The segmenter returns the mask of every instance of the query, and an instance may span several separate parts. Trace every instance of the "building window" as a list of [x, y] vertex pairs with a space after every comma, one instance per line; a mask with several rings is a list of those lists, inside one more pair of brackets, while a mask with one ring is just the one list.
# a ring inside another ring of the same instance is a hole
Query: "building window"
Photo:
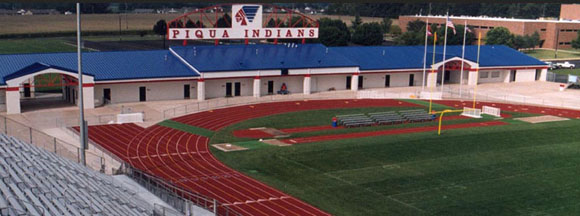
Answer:
[[488, 26], [481, 26], [482, 29], [488, 29]]
[[498, 71], [493, 71], [491, 75], [491, 78], [496, 78], [500, 77], [500, 72]]
[[489, 74], [489, 72], [480, 72], [479, 78], [488, 78]]
[[544, 28], [540, 29], [540, 31], [545, 32], [546, 30], [547, 29]]
[[489, 29], [494, 29], [494, 27], [489, 27]]

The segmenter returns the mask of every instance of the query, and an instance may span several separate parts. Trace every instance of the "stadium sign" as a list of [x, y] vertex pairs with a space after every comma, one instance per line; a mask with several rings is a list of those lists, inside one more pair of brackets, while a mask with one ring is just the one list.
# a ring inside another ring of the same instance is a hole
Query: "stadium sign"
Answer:
[[[168, 39], [173, 40], [187, 40], [210, 39], [295, 39], [318, 38], [318, 23], [309, 18], [301, 14], [292, 20], [292, 15], [284, 17], [290, 17], [286, 23], [289, 27], [263, 27], [263, 5], [234, 4], [232, 7], [231, 28], [225, 28], [214, 27], [210, 28], [203, 28], [203, 14], [199, 16], [202, 20], [197, 22], [201, 27], [196, 28], [168, 27]], [[174, 26], [183, 25], [183, 20], [187, 20], [191, 23], [190, 13], [170, 22], [169, 26]], [[269, 18], [273, 21], [276, 17], [277, 24], [274, 26], [280, 26], [278, 15], [274, 11], [273, 15], [271, 11]], [[217, 18], [209, 25], [216, 26]], [[297, 27], [297, 24], [302, 24], [304, 27]], [[174, 23], [181, 21], [178, 25]]]

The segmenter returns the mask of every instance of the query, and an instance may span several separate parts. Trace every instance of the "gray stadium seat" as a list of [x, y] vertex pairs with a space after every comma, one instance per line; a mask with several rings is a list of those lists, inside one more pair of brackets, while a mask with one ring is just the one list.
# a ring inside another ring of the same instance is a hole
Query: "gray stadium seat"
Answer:
[[151, 215], [153, 208], [134, 196], [136, 192], [121, 186], [111, 177], [94, 171], [40, 148], [30, 145], [15, 138], [0, 134], [0, 215], [141, 215]]

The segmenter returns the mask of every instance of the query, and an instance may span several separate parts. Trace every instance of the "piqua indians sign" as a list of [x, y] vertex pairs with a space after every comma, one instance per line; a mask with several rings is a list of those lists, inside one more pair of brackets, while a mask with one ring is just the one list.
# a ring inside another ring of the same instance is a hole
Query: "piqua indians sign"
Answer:
[[[209, 39], [285, 39], [318, 38], [318, 25], [315, 27], [263, 27], [263, 5], [235, 4], [232, 5], [231, 28], [178, 28], [172, 27], [168, 28], [168, 39], [173, 40], [186, 40]], [[307, 19], [312, 20], [300, 14], [300, 19]], [[283, 15], [287, 17], [292, 17]]]

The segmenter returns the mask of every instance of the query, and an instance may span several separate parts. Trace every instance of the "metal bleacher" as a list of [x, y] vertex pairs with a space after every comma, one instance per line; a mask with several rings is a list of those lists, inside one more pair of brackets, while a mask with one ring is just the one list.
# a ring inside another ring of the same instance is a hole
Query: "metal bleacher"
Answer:
[[424, 110], [419, 109], [417, 110], [404, 110], [396, 112], [394, 111], [383, 112], [379, 112], [364, 114], [360, 114], [340, 115], [336, 116], [338, 121], [338, 124], [347, 127], [353, 127], [368, 126], [377, 124], [381, 125], [390, 124], [400, 124], [406, 122], [417, 122], [432, 121], [432, 116], [428, 112]]
[[135, 192], [123, 186], [111, 177], [87, 168], [49, 152], [6, 135], [0, 133], [0, 215], [116, 215], [152, 215], [153, 207], [149, 205], [138, 197]]

